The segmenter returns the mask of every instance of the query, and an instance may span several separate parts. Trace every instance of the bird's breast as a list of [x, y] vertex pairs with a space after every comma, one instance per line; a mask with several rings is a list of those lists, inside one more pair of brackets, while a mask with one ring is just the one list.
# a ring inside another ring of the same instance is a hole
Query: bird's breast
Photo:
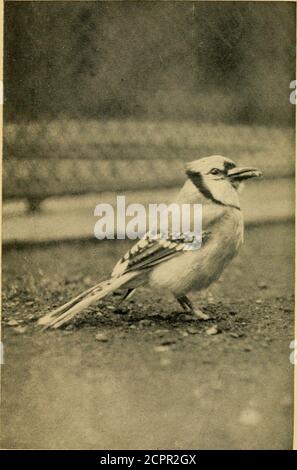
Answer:
[[221, 217], [206, 229], [211, 233], [208, 239], [199, 250], [185, 251], [173, 258], [155, 267], [150, 274], [150, 286], [166, 289], [170, 290], [173, 294], [178, 295], [194, 290], [200, 290], [206, 288], [213, 282], [218, 279], [224, 269], [236, 254], [243, 241], [243, 219], [241, 211], [235, 208], [228, 208]]

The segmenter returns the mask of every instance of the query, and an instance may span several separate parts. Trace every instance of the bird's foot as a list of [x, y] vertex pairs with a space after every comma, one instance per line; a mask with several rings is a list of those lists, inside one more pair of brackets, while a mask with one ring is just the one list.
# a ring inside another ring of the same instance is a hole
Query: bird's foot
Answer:
[[192, 313], [193, 313], [194, 317], [202, 321], [210, 320], [211, 318], [210, 316], [204, 313], [199, 309], [194, 309]]
[[189, 298], [185, 295], [177, 297], [177, 300], [183, 308], [184, 312], [189, 312], [187, 313], [191, 314], [197, 319], [205, 321], [210, 319], [211, 317], [208, 315], [202, 312], [199, 308], [195, 308]]

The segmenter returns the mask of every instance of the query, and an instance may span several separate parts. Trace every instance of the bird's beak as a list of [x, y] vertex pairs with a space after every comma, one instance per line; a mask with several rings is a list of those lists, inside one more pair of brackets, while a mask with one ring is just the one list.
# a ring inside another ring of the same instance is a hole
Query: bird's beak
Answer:
[[256, 168], [249, 167], [239, 168], [241, 167], [237, 167], [230, 169], [228, 172], [228, 178], [232, 181], [237, 181], [239, 182], [248, 179], [256, 177], [260, 177], [262, 176], [262, 172]]

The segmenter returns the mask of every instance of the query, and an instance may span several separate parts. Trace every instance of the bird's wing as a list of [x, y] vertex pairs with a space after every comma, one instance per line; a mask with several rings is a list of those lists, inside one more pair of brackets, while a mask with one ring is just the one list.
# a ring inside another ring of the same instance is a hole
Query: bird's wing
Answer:
[[[143, 238], [132, 247], [118, 262], [115, 266], [112, 274], [113, 278], [128, 272], [141, 270], [150, 268], [172, 257], [180, 255], [184, 251], [188, 251], [190, 244], [195, 243], [194, 234], [191, 239], [186, 236], [177, 236], [169, 235], [165, 238], [160, 234], [152, 238], [151, 238], [150, 234], [146, 234]], [[202, 245], [206, 242], [211, 232], [202, 232]]]

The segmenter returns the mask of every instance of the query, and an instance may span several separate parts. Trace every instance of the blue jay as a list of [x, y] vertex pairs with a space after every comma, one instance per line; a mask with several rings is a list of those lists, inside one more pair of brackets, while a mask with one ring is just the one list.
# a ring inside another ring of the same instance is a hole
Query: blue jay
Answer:
[[185, 238], [182, 233], [178, 238], [168, 235], [166, 240], [162, 237], [151, 237], [147, 235], [136, 243], [117, 263], [110, 278], [85, 291], [62, 306], [40, 318], [38, 322], [46, 328], [59, 328], [83, 310], [119, 289], [126, 289], [125, 298], [129, 297], [137, 287], [144, 285], [150, 288], [170, 292], [177, 300], [185, 311], [195, 313], [198, 318], [203, 319], [209, 318], [201, 310], [195, 309], [187, 295], [190, 291], [199, 291], [206, 288], [219, 278], [224, 269], [237, 253], [243, 241], [244, 223], [239, 201], [238, 190], [241, 182], [248, 179], [261, 176], [261, 172], [255, 168], [240, 168], [231, 160], [222, 156], [215, 155], [188, 163], [186, 167], [187, 178], [175, 202], [179, 204], [202, 204], [202, 215], [203, 225], [202, 244], [199, 250], [187, 250]]

